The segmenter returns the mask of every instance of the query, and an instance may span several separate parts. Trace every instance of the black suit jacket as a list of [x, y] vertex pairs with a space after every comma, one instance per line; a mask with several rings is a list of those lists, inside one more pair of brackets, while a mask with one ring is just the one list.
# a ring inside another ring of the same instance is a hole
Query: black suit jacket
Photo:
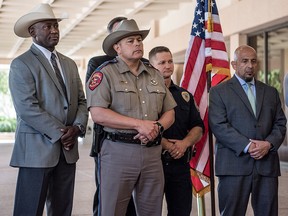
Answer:
[[[278, 155], [277, 151], [284, 139], [286, 131], [286, 118], [282, 109], [278, 91], [274, 88], [259, 81], [255, 81], [256, 93], [256, 117], [254, 114], [246, 94], [237, 78], [235, 76], [229, 80], [211, 88], [209, 96], [209, 124], [212, 131], [216, 138], [216, 149], [215, 172], [216, 176], [227, 175], [250, 175], [255, 164], [257, 170], [260, 175], [271, 176], [275, 177], [280, 175], [280, 168]], [[250, 141], [248, 139], [267, 140], [275, 147], [261, 160], [255, 160], [247, 153], [242, 152]]]

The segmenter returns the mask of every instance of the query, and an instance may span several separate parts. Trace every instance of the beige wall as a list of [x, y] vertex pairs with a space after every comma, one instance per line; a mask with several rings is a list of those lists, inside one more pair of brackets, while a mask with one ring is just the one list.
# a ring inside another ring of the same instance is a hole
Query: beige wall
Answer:
[[243, 0], [239, 1], [236, 1], [228, 7], [224, 8], [219, 12], [223, 29], [223, 33], [225, 36], [234, 34], [239, 33], [245, 33], [273, 26], [274, 25], [288, 21], [288, 17], [287, 0]]

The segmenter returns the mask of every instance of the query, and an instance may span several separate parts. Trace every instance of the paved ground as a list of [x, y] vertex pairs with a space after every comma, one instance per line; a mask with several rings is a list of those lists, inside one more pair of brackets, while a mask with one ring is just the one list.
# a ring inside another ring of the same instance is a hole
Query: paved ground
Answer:
[[[93, 215], [91, 214], [93, 195], [95, 190], [94, 179], [94, 162], [93, 158], [89, 157], [90, 146], [86, 144], [82, 144], [79, 149], [80, 151], [80, 159], [77, 165], [76, 181], [75, 190], [75, 197], [73, 211], [73, 216], [84, 216]], [[0, 143], [0, 171], [1, 175], [0, 180], [0, 216], [11, 216], [12, 214], [14, 196], [17, 173], [17, 169], [9, 167], [9, 162], [11, 154], [12, 148], [12, 144], [6, 144]], [[288, 164], [281, 164], [282, 170], [282, 176], [280, 177], [279, 190], [279, 216], [288, 216]], [[211, 216], [210, 199], [210, 193], [205, 195], [205, 202], [206, 216]], [[193, 216], [197, 215], [197, 200], [194, 196], [193, 201], [193, 210], [191, 214]], [[247, 212], [247, 216], [253, 216], [252, 211], [250, 206]], [[164, 204], [162, 216], [166, 215], [166, 208]], [[217, 205], [217, 199], [216, 202], [216, 215], [219, 215]]]

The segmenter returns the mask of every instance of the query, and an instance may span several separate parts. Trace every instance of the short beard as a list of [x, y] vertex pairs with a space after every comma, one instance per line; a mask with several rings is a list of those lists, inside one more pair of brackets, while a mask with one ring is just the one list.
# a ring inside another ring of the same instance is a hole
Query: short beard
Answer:
[[245, 82], [251, 82], [253, 79], [253, 77], [247, 77], [246, 79], [245, 77]]

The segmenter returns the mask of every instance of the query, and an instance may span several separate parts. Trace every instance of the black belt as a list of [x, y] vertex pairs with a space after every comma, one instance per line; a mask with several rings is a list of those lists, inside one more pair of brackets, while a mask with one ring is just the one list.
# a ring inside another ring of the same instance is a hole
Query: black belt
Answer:
[[145, 145], [146, 147], [150, 147], [158, 145], [160, 145], [161, 141], [161, 136], [158, 136], [156, 139], [145, 144], [143, 143], [138, 139], [134, 139], [134, 137], [137, 135], [135, 134], [116, 133], [111, 133], [107, 132], [106, 137], [106, 139], [110, 140], [114, 142], [118, 141], [126, 143], [134, 144]]

